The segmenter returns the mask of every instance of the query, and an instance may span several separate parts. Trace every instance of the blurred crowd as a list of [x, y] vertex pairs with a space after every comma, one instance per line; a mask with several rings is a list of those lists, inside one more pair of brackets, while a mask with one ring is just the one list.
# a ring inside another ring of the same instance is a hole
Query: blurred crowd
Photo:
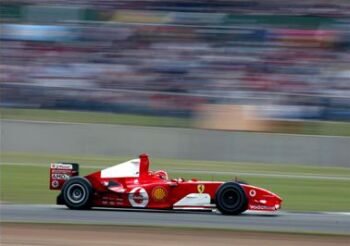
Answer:
[[278, 119], [309, 120], [350, 120], [350, 2], [345, 0], [333, 1], [309, 0], [300, 1], [274, 0], [257, 1], [239, 0], [206, 1], [202, 0], [145, 1], [85, 0], [66, 1], [35, 0], [11, 1], [2, 1], [1, 10], [0, 85], [2, 106], [15, 107], [53, 108], [112, 111], [116, 112], [191, 117], [202, 104], [252, 105], [258, 109], [260, 117]]

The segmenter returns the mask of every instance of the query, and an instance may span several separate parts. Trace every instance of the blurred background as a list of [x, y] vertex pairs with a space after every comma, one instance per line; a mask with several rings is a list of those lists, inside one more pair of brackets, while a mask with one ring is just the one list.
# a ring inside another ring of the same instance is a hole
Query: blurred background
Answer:
[[154, 0], [150, 1], [114, 0], [79, 0], [75, 1], [25, 0], [3, 0], [1, 6], [1, 60], [0, 65], [1, 107], [17, 108], [80, 110], [179, 118], [189, 120], [191, 127], [232, 130], [300, 132], [306, 121], [350, 121], [350, 28], [350, 2], [345, 0], [332, 1], [312, 0], [299, 1], [273, 0], [260, 1], [246, 0], [223, 0], [219, 1], [193, 0]]
[[[171, 175], [207, 179], [230, 180], [237, 176], [278, 193], [285, 199], [284, 208], [288, 210], [311, 211], [349, 211], [350, 162], [350, 0], [305, 0], [301, 1], [279, 0], [138, 0], [2, 0], [0, 7], [1, 22], [0, 67], [1, 161], [3, 172], [2, 201], [26, 203], [54, 203], [55, 195], [47, 190], [47, 163], [63, 160], [80, 163], [84, 173], [148, 152], [156, 168], [167, 169]], [[31, 184], [23, 188], [23, 183]]]

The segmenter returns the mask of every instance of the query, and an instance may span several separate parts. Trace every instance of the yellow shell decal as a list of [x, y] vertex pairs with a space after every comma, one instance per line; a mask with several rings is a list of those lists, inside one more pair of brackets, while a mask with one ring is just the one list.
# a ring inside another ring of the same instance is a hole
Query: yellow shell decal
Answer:
[[199, 193], [203, 193], [205, 189], [205, 186], [203, 184], [199, 184], [197, 187], [197, 189]]
[[160, 186], [153, 188], [152, 192], [152, 196], [153, 200], [157, 201], [161, 201], [165, 200], [165, 199], [167, 196], [167, 190], [163, 187]]

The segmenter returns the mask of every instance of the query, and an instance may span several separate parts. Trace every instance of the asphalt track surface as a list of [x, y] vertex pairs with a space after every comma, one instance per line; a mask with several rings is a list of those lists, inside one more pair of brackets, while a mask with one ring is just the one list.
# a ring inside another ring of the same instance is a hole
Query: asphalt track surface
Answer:
[[289, 232], [296, 233], [300, 232], [315, 233], [338, 234], [350, 235], [350, 215], [345, 213], [293, 213], [281, 211], [276, 213], [258, 213], [248, 212], [238, 216], [225, 216], [218, 213], [212, 212], [176, 211], [169, 211], [114, 209], [96, 209], [79, 211], [69, 210], [65, 206], [51, 205], [27, 205], [1, 204], [1, 221], [8, 222], [23, 222], [56, 223], [89, 224], [118, 225], [145, 226], [158, 226], [163, 227], [167, 226], [178, 227], [205, 228], [263, 231]]

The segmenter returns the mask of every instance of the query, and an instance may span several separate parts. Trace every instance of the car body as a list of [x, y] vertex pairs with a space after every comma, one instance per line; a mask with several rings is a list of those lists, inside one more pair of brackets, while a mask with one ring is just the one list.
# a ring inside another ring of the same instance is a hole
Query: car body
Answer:
[[196, 179], [187, 180], [181, 179], [169, 179], [167, 172], [161, 170], [157, 171], [149, 171], [149, 157], [145, 154], [141, 154], [138, 159], [131, 160], [90, 174], [83, 177], [78, 176], [79, 172], [79, 165], [75, 163], [52, 163], [50, 170], [50, 189], [55, 190], [62, 190], [57, 198], [57, 203], [66, 205], [72, 209], [84, 209], [94, 207], [132, 208], [155, 209], [202, 209], [214, 210], [216, 207], [221, 213], [235, 215], [240, 214], [246, 210], [275, 211], [281, 207], [282, 199], [277, 195], [267, 190], [254, 186], [238, 182], [206, 181], [200, 181]]

